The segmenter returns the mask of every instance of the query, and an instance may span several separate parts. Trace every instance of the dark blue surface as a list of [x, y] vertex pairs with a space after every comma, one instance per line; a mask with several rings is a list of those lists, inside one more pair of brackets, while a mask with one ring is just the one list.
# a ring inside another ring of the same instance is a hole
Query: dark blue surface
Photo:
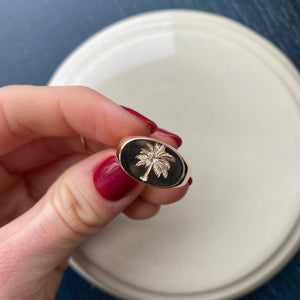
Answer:
[[[62, 60], [78, 45], [92, 34], [106, 26], [126, 17], [140, 13], [160, 9], [181, 8], [207, 11], [227, 16], [240, 22], [251, 28], [271, 41], [281, 49], [295, 64], [300, 70], [300, 0], [294, 0], [180, 0], [39, 0], [0, 0], [0, 86], [11, 84], [26, 84], [45, 85], [54, 71]], [[242, 298], [244, 300], [300, 300], [300, 253], [299, 253], [282, 272], [258, 290]], [[64, 279], [56, 300], [109, 299], [115, 299], [92, 287], [69, 269], [65, 273]]]

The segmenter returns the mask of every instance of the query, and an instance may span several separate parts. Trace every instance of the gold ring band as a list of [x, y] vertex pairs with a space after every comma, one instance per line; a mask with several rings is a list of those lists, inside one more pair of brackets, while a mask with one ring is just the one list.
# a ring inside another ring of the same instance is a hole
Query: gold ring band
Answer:
[[84, 148], [88, 154], [92, 154], [93, 153], [88, 147], [86, 140], [83, 136], [80, 135], [80, 140], [84, 147]]

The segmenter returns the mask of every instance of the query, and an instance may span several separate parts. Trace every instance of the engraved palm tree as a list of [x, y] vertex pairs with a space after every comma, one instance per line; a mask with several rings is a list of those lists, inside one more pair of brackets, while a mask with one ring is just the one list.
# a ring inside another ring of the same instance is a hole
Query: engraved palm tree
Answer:
[[157, 143], [153, 145], [150, 143], [146, 143], [146, 147], [141, 149], [140, 153], [135, 157], [140, 160], [137, 162], [135, 166], [144, 166], [147, 168], [146, 173], [139, 178], [143, 181], [146, 182], [148, 179], [149, 174], [152, 168], [158, 178], [162, 175], [166, 179], [168, 175], [168, 170], [170, 169], [170, 165], [169, 161], [175, 162], [175, 158], [170, 154], [165, 151], [165, 146]]

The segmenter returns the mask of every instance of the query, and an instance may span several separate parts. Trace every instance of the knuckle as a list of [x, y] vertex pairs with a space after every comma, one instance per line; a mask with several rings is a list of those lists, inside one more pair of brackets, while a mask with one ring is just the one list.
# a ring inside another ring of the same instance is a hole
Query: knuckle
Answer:
[[16, 92], [20, 86], [16, 85], [9, 85], [0, 88], [0, 106], [5, 124], [6, 129], [11, 136], [27, 140], [27, 138], [33, 136], [37, 136], [37, 134], [30, 128], [25, 125], [24, 122], [20, 122], [16, 116], [11, 112], [14, 110], [13, 107], [16, 107], [18, 99], [16, 96]]
[[79, 189], [74, 190], [67, 181], [63, 181], [59, 186], [54, 198], [53, 199], [53, 205], [59, 218], [62, 220], [69, 229], [77, 234], [82, 235], [91, 235], [95, 233], [99, 228], [100, 224], [99, 218], [93, 208], [89, 203], [83, 193], [79, 191]]

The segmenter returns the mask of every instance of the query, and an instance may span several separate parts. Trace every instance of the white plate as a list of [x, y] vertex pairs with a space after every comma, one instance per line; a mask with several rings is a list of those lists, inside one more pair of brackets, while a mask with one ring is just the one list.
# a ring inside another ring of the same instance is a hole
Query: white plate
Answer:
[[133, 221], [121, 215], [104, 230], [81, 247], [73, 255], [72, 266], [84, 277], [96, 285], [115, 295], [129, 299], [161, 300], [172, 299], [226, 299], [243, 294], [267, 280], [281, 268], [299, 248], [300, 234], [300, 164], [300, 84], [298, 72], [282, 53], [264, 39], [248, 29], [226, 18], [204, 13], [189, 11], [163, 11], [137, 16], [120, 22], [98, 33], [84, 43], [69, 56], [52, 78], [50, 85], [87, 85], [99, 91], [117, 102], [134, 108], [157, 122], [161, 127], [169, 129], [183, 137], [184, 143], [181, 152], [189, 161], [192, 167], [194, 182], [189, 193], [182, 202], [163, 208], [158, 216], [146, 221]]

